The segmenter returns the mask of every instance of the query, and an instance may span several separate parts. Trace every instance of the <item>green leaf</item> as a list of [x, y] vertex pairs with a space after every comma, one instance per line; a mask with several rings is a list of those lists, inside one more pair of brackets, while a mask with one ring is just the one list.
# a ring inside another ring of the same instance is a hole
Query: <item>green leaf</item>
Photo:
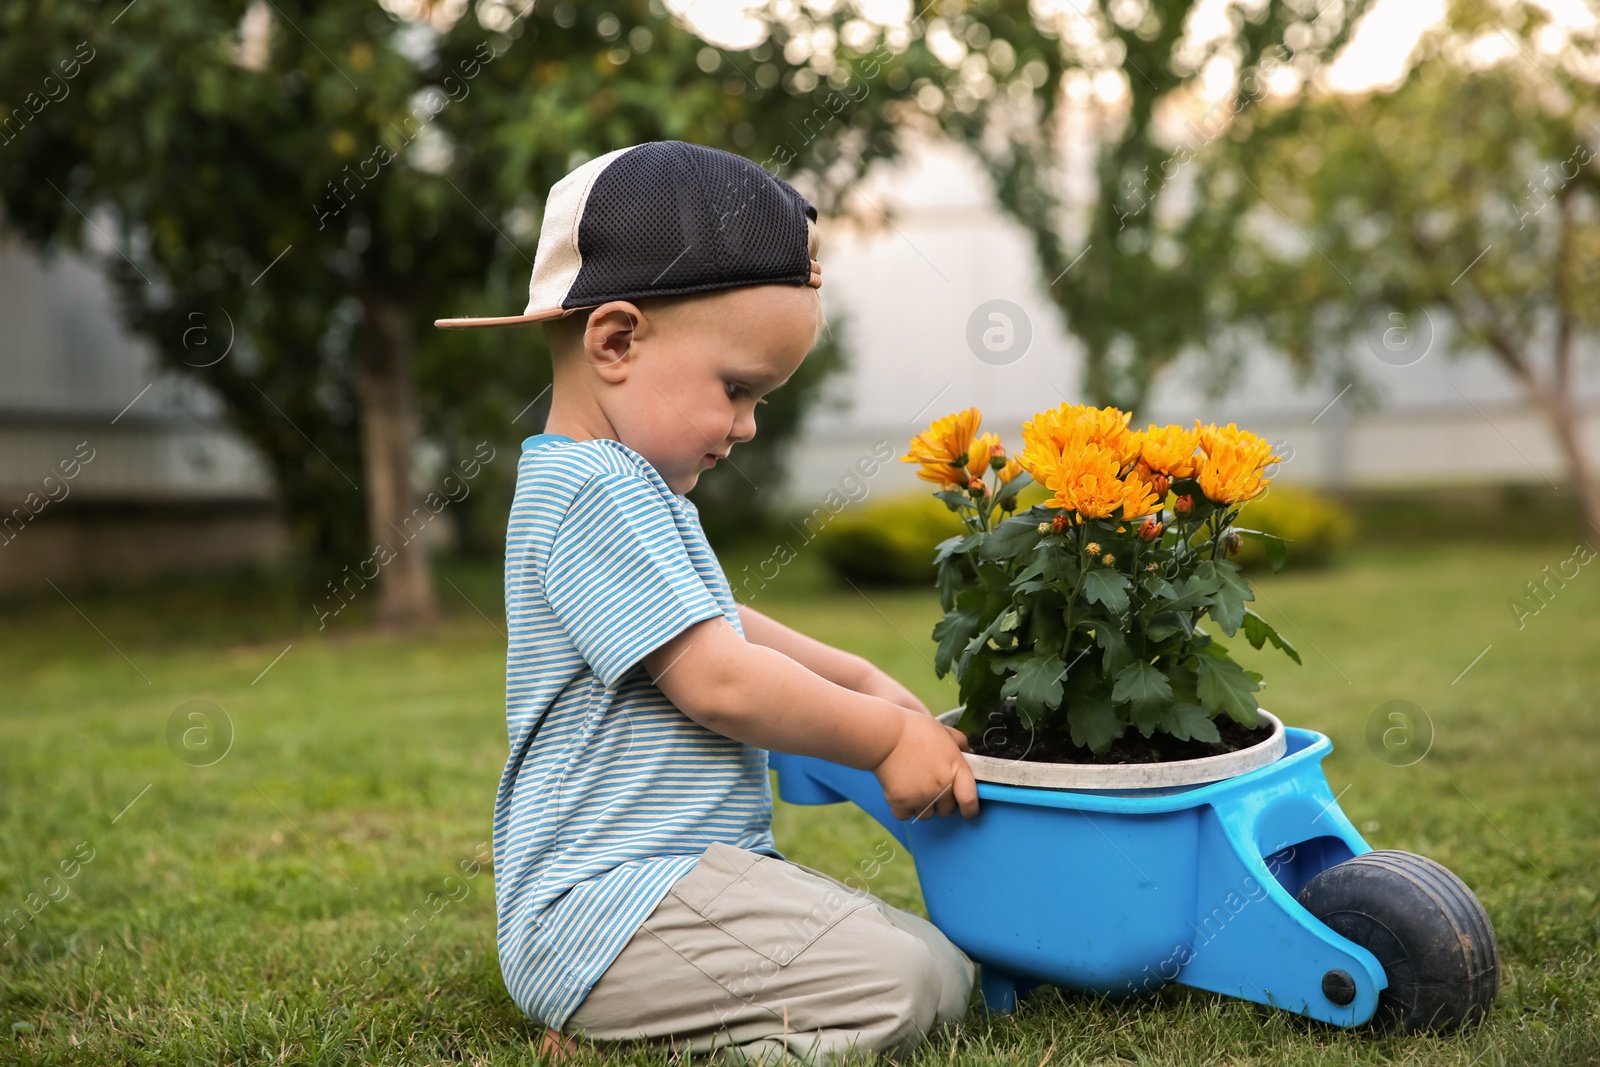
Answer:
[[1191, 618], [1187, 613], [1179, 611], [1163, 611], [1155, 616], [1146, 626], [1146, 634], [1150, 641], [1160, 642], [1180, 632], [1187, 636], [1192, 635], [1193, 629]]
[[[1017, 496], [1019, 492], [1034, 481], [1026, 472], [1022, 472], [1005, 484], [995, 493], [993, 504], [999, 506]], [[1035, 527], [1038, 520], [1033, 520]]]
[[1021, 571], [1013, 578], [1014, 582], [1024, 583], [1045, 575], [1050, 568], [1051, 560], [1051, 554], [1047, 551], [1035, 551], [1035, 558]]
[[1139, 583], [1150, 598], [1159, 597], [1169, 599], [1177, 598], [1178, 592], [1171, 582], [1159, 573], [1145, 573], [1139, 579]]
[[953, 558], [939, 564], [936, 577], [936, 583], [940, 596], [941, 609], [947, 612], [954, 606], [957, 595], [965, 585], [965, 581], [960, 561]]
[[964, 507], [972, 507], [972, 497], [965, 490], [943, 490], [934, 493], [935, 498], [943, 501], [952, 512], [958, 512]]
[[1061, 678], [1066, 668], [1061, 658], [1053, 653], [1030, 656], [1005, 683], [1001, 690], [1002, 696], [1016, 696], [1018, 703], [1018, 711], [1026, 721], [1033, 723], [1042, 717], [1046, 707], [1059, 707], [1063, 693]]
[[1237, 632], [1242, 622], [1245, 611], [1245, 602], [1254, 599], [1254, 595], [1246, 581], [1239, 576], [1239, 565], [1231, 560], [1203, 560], [1197, 565], [1196, 575], [1207, 580], [1215, 580], [1219, 583], [1217, 591], [1211, 596], [1210, 613], [1224, 634], [1232, 636]]
[[1276, 647], [1284, 651], [1298, 664], [1302, 664], [1301, 658], [1297, 650], [1284, 639], [1269, 622], [1253, 612], [1246, 610], [1243, 625], [1246, 637], [1255, 649], [1261, 649], [1267, 640]]
[[1176, 594], [1174, 598], [1160, 605], [1160, 610], [1189, 612], [1205, 606], [1220, 585], [1220, 581], [1214, 578], [1203, 578], [1198, 573], [1187, 576], [1176, 587]]
[[1001, 522], [985, 539], [979, 552], [980, 559], [997, 560], [1018, 555], [1032, 548], [1042, 536], [1038, 531], [1037, 524], [1024, 517], [1012, 517]]
[[1090, 569], [1084, 576], [1081, 592], [1088, 603], [1101, 603], [1110, 611], [1118, 615], [1126, 613], [1129, 603], [1127, 590], [1130, 586], [1129, 578], [1121, 573], [1107, 568]]
[[956, 664], [957, 676], [964, 676], [967, 672], [972, 657], [981, 649], [985, 648], [989, 640], [1001, 632], [1008, 613], [1007, 601], [1002, 600], [998, 602], [991, 598], [985, 602], [985, 612], [994, 611], [993, 617], [980, 633], [969, 641]]
[[1075, 694], [1068, 705], [1067, 716], [1070, 735], [1074, 744], [1086, 747], [1097, 754], [1103, 755], [1114, 741], [1121, 737], [1126, 727], [1100, 689], [1094, 688]]
[[1161, 727], [1166, 717], [1167, 703], [1162, 701], [1133, 701], [1129, 713], [1129, 721], [1146, 738], [1150, 737], [1156, 729]]
[[1248, 726], [1255, 725], [1258, 705], [1254, 695], [1259, 686], [1259, 679], [1253, 679], [1236, 663], [1230, 659], [1202, 655], [1197, 662], [1198, 678], [1197, 692], [1203, 706], [1211, 712], [1226, 711], [1236, 721]]
[[937, 550], [933, 561], [936, 565], [943, 563], [957, 553], [965, 552], [982, 543], [984, 534], [979, 532], [953, 536], [941, 542], [936, 546]]
[[975, 612], [958, 609], [948, 612], [934, 627], [932, 637], [938, 644], [935, 661], [936, 676], [942, 678], [950, 669], [955, 657], [965, 648], [977, 631], [981, 621]]
[[1280, 571], [1285, 563], [1287, 554], [1287, 545], [1291, 539], [1286, 539], [1263, 531], [1234, 527], [1235, 531], [1243, 535], [1252, 537], [1261, 542], [1274, 572]]
[[1134, 657], [1123, 632], [1117, 627], [1100, 624], [1095, 627], [1095, 641], [1105, 652], [1102, 663], [1102, 672], [1104, 677], [1112, 678], [1134, 661]]
[[1220, 734], [1213, 720], [1204, 707], [1184, 702], [1177, 702], [1170, 706], [1162, 721], [1163, 730], [1182, 741], [1190, 739], [1209, 742], [1220, 741]]
[[1115, 683], [1111, 696], [1112, 703], [1120, 703], [1124, 701], [1149, 702], [1171, 700], [1173, 695], [1171, 685], [1167, 677], [1151, 663], [1139, 661], [1125, 667], [1115, 675]]

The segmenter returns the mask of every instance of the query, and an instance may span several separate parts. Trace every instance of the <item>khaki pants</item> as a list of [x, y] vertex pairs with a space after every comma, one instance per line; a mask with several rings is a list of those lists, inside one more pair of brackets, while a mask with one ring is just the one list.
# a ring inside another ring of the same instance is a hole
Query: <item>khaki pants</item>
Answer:
[[671, 889], [592, 988], [562, 1031], [600, 1041], [669, 1039], [674, 1048], [699, 1052], [717, 1049], [733, 1063], [816, 1063], [842, 1057], [865, 1062], [881, 1051], [894, 1059], [913, 1050], [928, 1032], [965, 1017], [975, 976], [975, 964], [929, 922], [811, 868], [715, 842]]

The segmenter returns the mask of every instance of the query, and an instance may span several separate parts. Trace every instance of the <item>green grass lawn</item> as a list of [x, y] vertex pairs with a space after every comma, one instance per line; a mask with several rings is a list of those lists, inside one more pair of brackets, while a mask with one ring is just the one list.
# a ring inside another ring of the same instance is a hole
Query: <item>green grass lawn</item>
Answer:
[[[450, 618], [429, 636], [386, 637], [346, 628], [317, 633], [310, 609], [279, 588], [248, 582], [171, 583], [145, 590], [14, 601], [0, 611], [0, 668], [7, 710], [0, 720], [0, 909], [38, 912], [0, 951], [0, 1063], [531, 1063], [539, 1033], [506, 997], [495, 958], [492, 873], [473, 859], [487, 854], [493, 796], [504, 755], [503, 640], [494, 570], [446, 569], [439, 591]], [[1328, 732], [1336, 748], [1324, 766], [1344, 809], [1375, 847], [1415, 850], [1447, 864], [1473, 887], [1494, 919], [1504, 963], [1501, 996], [1487, 1025], [1451, 1039], [1354, 1035], [1249, 1003], [1176, 989], [1121, 1003], [1049, 990], [1003, 1018], [976, 1009], [959, 1032], [927, 1046], [918, 1063], [1164, 1063], [1571, 1064], [1600, 1061], [1600, 906], [1600, 789], [1600, 569], [1586, 568], [1521, 628], [1507, 603], [1571, 548], [1527, 544], [1367, 551], [1326, 572], [1260, 577], [1258, 609], [1302, 650], [1304, 666], [1235, 641], [1235, 653], [1269, 678], [1262, 704], [1292, 723]], [[873, 658], [939, 711], [954, 705], [953, 684], [933, 678], [929, 631], [939, 612], [933, 594], [826, 589], [806, 553], [750, 603], [800, 629]], [[888, 838], [854, 807], [794, 807], [778, 804], [774, 833], [789, 857], [844, 878]], [[1432, 719], [1432, 749], [1414, 766], [1391, 767], [1366, 747], [1367, 718], [1388, 700], [1411, 700]], [[231, 748], [212, 766], [188, 766], [166, 740], [174, 710], [196, 699], [220, 706], [234, 727]], [[921, 909], [913, 863], [900, 852], [873, 879], [872, 890], [893, 904]], [[1063, 900], [1039, 902], [1073, 923], [1080, 907]], [[661, 1052], [629, 1049], [637, 1062], [662, 1062]], [[723, 559], [729, 575], [761, 555]]]

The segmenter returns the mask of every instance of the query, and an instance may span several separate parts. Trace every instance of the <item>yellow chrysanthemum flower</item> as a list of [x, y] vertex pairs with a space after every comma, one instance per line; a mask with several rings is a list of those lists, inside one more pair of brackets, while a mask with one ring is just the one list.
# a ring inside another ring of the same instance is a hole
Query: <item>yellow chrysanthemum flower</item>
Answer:
[[1253, 499], [1264, 492], [1271, 479], [1262, 478], [1262, 469], [1274, 462], [1281, 462], [1284, 457], [1273, 454], [1271, 445], [1252, 432], [1238, 429], [1232, 422], [1222, 429], [1212, 425], [1201, 427], [1197, 418], [1196, 425], [1200, 448], [1204, 454], [1198, 462], [1195, 477], [1204, 495], [1215, 503], [1233, 505]]
[[1056, 408], [1037, 415], [1023, 426], [1024, 449], [1018, 461], [1034, 478], [1043, 481], [1045, 474], [1066, 458], [1092, 444], [1112, 454], [1118, 461], [1119, 469], [1139, 457], [1140, 451], [1138, 435], [1126, 427], [1131, 414], [1112, 407], [1099, 408], [1064, 403]]
[[1152, 424], [1141, 435], [1141, 457], [1151, 471], [1163, 474], [1173, 479], [1192, 477], [1198, 458], [1195, 453], [1199, 445], [1199, 433], [1174, 424], [1159, 428]]
[[920, 463], [917, 477], [943, 487], [953, 484], [961, 488], [969, 484], [966, 463], [982, 413], [974, 407], [936, 420], [928, 430], [912, 438], [908, 454], [899, 457], [900, 461]]
[[1156, 511], [1160, 500], [1151, 490], [1147, 482], [1135, 472], [1123, 477], [1121, 454], [1094, 444], [1086, 444], [1047, 472], [1042, 481], [1054, 494], [1045, 504], [1074, 512], [1081, 519], [1108, 518], [1120, 512], [1123, 519], [1133, 519]]
[[1045, 504], [1074, 512], [1080, 518], [1105, 518], [1119, 512], [1128, 520], [1156, 511], [1160, 499], [1145, 474], [1134, 468], [1142, 454], [1142, 435], [1126, 428], [1130, 415], [1113, 407], [1102, 408], [1065, 404], [1031, 419], [1023, 428], [1025, 447], [1018, 459], [1020, 466], [1055, 493]]
[[984, 432], [973, 440], [967, 452], [966, 470], [971, 481], [979, 481], [988, 474], [990, 456], [1001, 449], [1001, 440], [998, 435], [990, 432]]

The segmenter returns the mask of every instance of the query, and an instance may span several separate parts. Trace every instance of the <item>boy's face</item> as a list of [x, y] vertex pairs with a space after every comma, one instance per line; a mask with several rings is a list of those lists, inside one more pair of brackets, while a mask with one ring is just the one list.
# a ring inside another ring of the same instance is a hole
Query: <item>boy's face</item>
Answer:
[[735, 445], [752, 439], [756, 431], [756, 409], [763, 395], [783, 384], [797, 369], [814, 343], [819, 315], [817, 291], [805, 286], [765, 285], [728, 290], [689, 299], [644, 305], [624, 360], [631, 365], [623, 378], [601, 392], [600, 404], [620, 440], [650, 461], [675, 495], [692, 490], [701, 473], [725, 458]]

